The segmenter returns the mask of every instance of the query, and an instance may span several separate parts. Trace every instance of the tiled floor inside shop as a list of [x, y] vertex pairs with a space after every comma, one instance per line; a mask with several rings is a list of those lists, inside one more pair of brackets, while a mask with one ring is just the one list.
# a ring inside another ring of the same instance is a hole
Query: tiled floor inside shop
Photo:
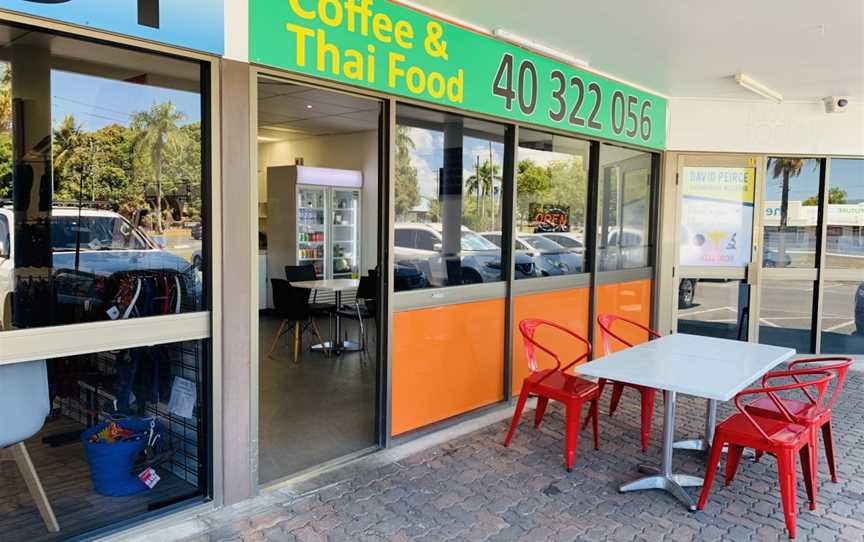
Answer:
[[[259, 460], [259, 480], [263, 483], [279, 479], [344, 455], [368, 448], [374, 444], [376, 348], [374, 323], [370, 326], [366, 353], [354, 352], [330, 356], [310, 351], [309, 346], [317, 341], [311, 329], [304, 335], [303, 346], [298, 364], [293, 362], [292, 335], [286, 333], [273, 357], [267, 355], [281, 319], [262, 312], [259, 322], [260, 395]], [[343, 318], [343, 331], [355, 342], [359, 336], [357, 321]], [[330, 323], [327, 318], [319, 318], [319, 327], [326, 340], [330, 338]]]
[[[550, 410], [541, 429], [535, 431], [526, 413], [510, 450], [501, 445], [508, 423], [502, 421], [393, 462], [372, 456], [332, 472], [260, 496], [255, 499], [196, 519], [206, 531], [185, 539], [193, 541], [280, 540], [546, 540], [637, 541], [650, 540], [747, 541], [788, 540], [780, 505], [775, 459], [766, 457], [761, 463], [744, 462], [731, 486], [725, 487], [717, 480], [705, 512], [690, 513], [669, 495], [659, 492], [617, 493], [618, 484], [635, 476], [637, 464], [657, 462], [660, 451], [662, 401], [657, 401], [651, 447], [646, 455], [639, 451], [638, 400], [628, 391], [613, 419], [605, 415], [609, 398], [608, 391], [603, 402], [601, 451], [593, 451], [588, 433], [580, 440], [575, 471], [568, 474], [562, 466], [563, 417], [559, 409]], [[820, 460], [818, 510], [809, 512], [802, 483], [798, 488], [798, 541], [864, 541], [864, 366], [857, 364], [834, 411], [835, 431], [840, 483], [831, 484], [824, 458]], [[679, 435], [700, 432], [704, 417], [704, 401], [685, 397], [679, 401]], [[704, 471], [704, 456], [680, 451], [674, 458], [678, 471], [699, 475]], [[724, 405], [722, 415], [728, 414], [730, 405]]]
[[82, 445], [75, 440], [54, 448], [42, 442], [44, 437], [61, 434], [74, 434], [80, 432], [84, 426], [66, 417], [58, 416], [47, 421], [41, 432], [25, 443], [55, 514], [60, 527], [60, 533], [49, 533], [14, 462], [0, 462], [0, 542], [43, 542], [66, 539], [88, 531], [117, 524], [146, 514], [151, 508], [174, 504], [178, 499], [199, 493], [197, 488], [160, 468], [161, 480], [154, 489], [126, 497], [109, 497], [98, 494], [94, 489]]

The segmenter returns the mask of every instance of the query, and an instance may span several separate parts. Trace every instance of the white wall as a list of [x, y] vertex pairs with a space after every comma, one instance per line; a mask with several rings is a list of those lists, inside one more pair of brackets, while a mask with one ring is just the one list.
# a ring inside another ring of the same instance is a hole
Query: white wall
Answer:
[[363, 273], [375, 267], [377, 258], [378, 198], [378, 131], [370, 131], [350, 134], [315, 137], [301, 140], [259, 144], [258, 184], [260, 201], [266, 201], [266, 168], [271, 166], [294, 165], [296, 158], [302, 157], [306, 166], [359, 170], [363, 172], [363, 187], [361, 201], [361, 236], [362, 248], [360, 265]]
[[852, 101], [847, 112], [827, 115], [821, 102], [790, 102], [776, 104], [765, 101], [729, 101], [701, 99], [674, 99], [669, 100], [670, 116], [667, 144], [669, 151], [701, 151], [799, 154], [864, 155], [864, 105]]
[[225, 49], [224, 57], [228, 59], [243, 62], [249, 62], [249, 49], [248, 44], [249, 40], [248, 21], [249, 0], [224, 0], [224, 9]]

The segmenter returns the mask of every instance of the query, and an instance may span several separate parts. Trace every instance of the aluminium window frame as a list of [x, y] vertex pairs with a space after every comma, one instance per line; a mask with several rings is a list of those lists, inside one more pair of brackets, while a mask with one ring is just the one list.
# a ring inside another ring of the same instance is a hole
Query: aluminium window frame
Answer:
[[221, 268], [213, 263], [221, 261], [221, 205], [219, 57], [213, 55], [46, 19], [0, 9], [0, 24], [28, 29], [39, 32], [120, 49], [130, 50], [158, 57], [167, 57], [198, 64], [200, 74], [202, 177], [201, 189], [202, 213], [206, 222], [202, 242], [202, 253], [205, 263], [206, 310], [130, 320], [81, 323], [0, 331], [0, 365], [160, 344], [197, 340], [205, 341], [202, 359], [204, 426], [206, 433], [201, 461], [205, 463], [201, 482], [203, 494], [87, 533], [81, 536], [103, 536], [120, 539], [211, 510], [222, 505], [222, 383]]

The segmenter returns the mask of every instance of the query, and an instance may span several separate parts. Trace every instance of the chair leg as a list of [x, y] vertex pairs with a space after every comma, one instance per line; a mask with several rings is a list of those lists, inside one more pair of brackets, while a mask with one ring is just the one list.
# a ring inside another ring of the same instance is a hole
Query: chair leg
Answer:
[[509, 430], [504, 442], [504, 447], [509, 447], [514, 433], [522, 414], [524, 407], [529, 395], [527, 386], [523, 383], [522, 389], [516, 406]]
[[790, 538], [795, 538], [796, 534], [796, 513], [797, 509], [795, 453], [790, 449], [785, 449], [777, 453], [779, 477], [782, 503], [786, 525]]
[[600, 447], [599, 432], [599, 401], [600, 399], [599, 395], [591, 402], [590, 411], [590, 417], [592, 418], [594, 443], [594, 449], [598, 451]]
[[567, 403], [566, 408], [565, 448], [565, 463], [568, 472], [572, 472], [575, 462], [576, 450], [578, 446], [579, 434], [579, 418], [581, 411], [581, 403]]
[[799, 457], [801, 464], [801, 468], [809, 503], [810, 510], [816, 510], [816, 476], [813, 459], [811, 451], [814, 446], [812, 442], [806, 445], [799, 450]]
[[268, 357], [272, 357], [278, 345], [278, 342], [284, 331], [285, 326], [288, 322], [287, 320], [283, 320], [280, 325], [276, 333], [272, 342], [271, 347], [268, 354]]
[[711, 447], [711, 451], [707, 465], [703, 486], [697, 506], [698, 510], [703, 510], [709, 496], [719, 464], [723, 448], [725, 442], [716, 434]]
[[619, 383], [613, 383], [613, 390], [609, 410], [609, 416], [612, 416], [617, 409], [621, 399], [624, 388], [623, 384]]
[[537, 403], [535, 411], [535, 416], [534, 423], [535, 429], [540, 427], [548, 405], [549, 399], [545, 397], [539, 397]]
[[23, 442], [10, 446], [9, 450], [17, 465], [32, 497], [49, 532], [59, 532], [59, 526], [49, 501], [24, 443]]
[[322, 346], [322, 350], [325, 352], [325, 356], [329, 356], [330, 352], [326, 347], [326, 343], [324, 340], [316, 321], [314, 317], [310, 317], [310, 322], [317, 339]]
[[294, 342], [293, 346], [294, 350], [293, 354], [293, 359], [294, 363], [299, 363], [299, 357], [301, 338], [300, 329], [301, 329], [299, 321], [295, 322], [294, 335]]
[[737, 445], [729, 445], [726, 461], [725, 482], [726, 486], [730, 485], [734, 478], [740, 463], [744, 447]]
[[643, 452], [647, 452], [650, 439], [651, 430], [656, 394], [656, 390], [652, 389], [645, 389], [641, 391], [641, 443]]
[[[606, 384], [606, 379], [602, 378], [598, 378], [598, 388], [597, 401], [599, 401], [603, 394], [604, 389]], [[583, 426], [583, 430], [587, 428], [591, 417], [591, 411], [585, 419]]]
[[[831, 421], [830, 419], [821, 427], [826, 457], [833, 484], [834, 483], [838, 483], [838, 480], [835, 461], [833, 437], [831, 425]], [[816, 468], [814, 463], [814, 470]]]

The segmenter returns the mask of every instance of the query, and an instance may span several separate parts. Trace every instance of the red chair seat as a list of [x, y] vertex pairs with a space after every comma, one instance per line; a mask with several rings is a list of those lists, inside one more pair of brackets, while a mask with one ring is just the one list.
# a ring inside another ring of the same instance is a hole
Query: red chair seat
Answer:
[[558, 400], [561, 398], [570, 398], [573, 396], [579, 396], [586, 400], [597, 392], [597, 384], [594, 382], [575, 375], [563, 373], [552, 369], [547, 369], [539, 371], [528, 376], [526, 380], [530, 382], [535, 390]]
[[759, 423], [763, 430], [771, 438], [772, 443], [764, 442], [765, 438], [754, 432], [752, 424], [744, 414], [735, 414], [717, 426], [717, 431], [721, 431], [732, 440], [739, 443], [754, 442], [746, 447], [762, 448], [766, 446], [783, 446], [794, 447], [799, 444], [802, 439], [809, 439], [807, 427], [782, 421], [770, 419], [760, 419]]
[[[772, 419], [782, 418], [782, 414], [776, 404], [769, 397], [763, 397], [749, 403], [745, 406], [746, 410], [753, 415]], [[811, 403], [795, 399], [781, 399], [784, 406], [795, 417], [814, 418], [828, 411], [824, 407], [818, 410]]]

